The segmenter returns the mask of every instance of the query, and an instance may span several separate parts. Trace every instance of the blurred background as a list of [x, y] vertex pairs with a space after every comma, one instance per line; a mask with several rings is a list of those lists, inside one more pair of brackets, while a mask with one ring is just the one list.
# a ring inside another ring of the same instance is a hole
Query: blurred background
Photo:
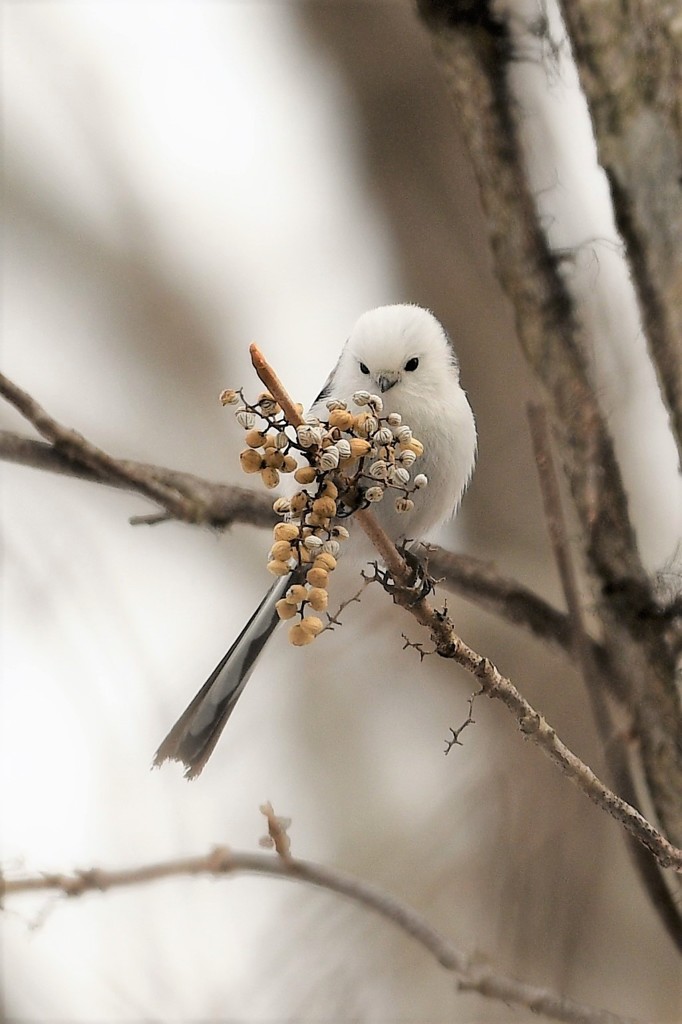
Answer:
[[[527, 437], [524, 403], [535, 394], [515, 342], [512, 314], [494, 278], [475, 186], [424, 30], [406, 2], [40, 2], [3, 5], [4, 235], [2, 369], [62, 421], [111, 453], [240, 484], [241, 431], [216, 399], [223, 386], [254, 388], [247, 345], [256, 339], [300, 401], [315, 397], [356, 317], [372, 305], [411, 300], [433, 309], [454, 338], [479, 430], [479, 466], [459, 517], [437, 540], [487, 560], [560, 604]], [[526, 743], [503, 708], [479, 701], [462, 746], [442, 755], [449, 728], [463, 722], [474, 681], [456, 668], [402, 650], [401, 630], [417, 639], [416, 627], [370, 590], [309, 658], [278, 636], [265, 655], [206, 771], [195, 784], [183, 782], [178, 765], [148, 770], [158, 742], [233, 639], [266, 586], [266, 533], [238, 525], [224, 535], [176, 524], [130, 527], [128, 517], [151, 510], [141, 498], [16, 466], [2, 466], [1, 858], [6, 872], [115, 867], [206, 851], [215, 843], [253, 850], [265, 828], [257, 807], [266, 799], [291, 819], [293, 854], [353, 871], [410, 902], [458, 945], [488, 957], [501, 970], [614, 1010], [672, 1023], [682, 1012], [682, 986], [675, 953], [639, 888], [619, 831]], [[15, 897], [0, 917], [5, 1018], [19, 1021], [521, 1021], [525, 1014], [454, 990], [453, 980], [399, 932], [329, 894], [272, 880], [241, 877], [218, 881], [185, 879], [68, 902]], [[512, 7], [519, 57], [514, 72], [531, 176], [552, 242], [567, 253], [567, 272], [592, 329], [594, 373], [615, 433], [644, 556], [653, 571], [672, 571], [680, 541], [682, 498], [673, 452], [565, 41], [550, 7], [551, 38], [536, 31], [543, 7], [529, 1]], [[596, 771], [604, 770], [581, 682], [561, 657], [454, 597], [448, 602], [464, 639], [494, 660]], [[1, 427], [29, 432], [16, 413], [1, 407]]]

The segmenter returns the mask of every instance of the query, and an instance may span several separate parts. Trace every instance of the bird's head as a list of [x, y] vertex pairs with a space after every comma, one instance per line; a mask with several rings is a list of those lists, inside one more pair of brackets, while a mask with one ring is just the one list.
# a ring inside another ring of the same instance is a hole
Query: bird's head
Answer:
[[359, 389], [382, 395], [386, 411], [408, 410], [413, 402], [439, 398], [458, 383], [458, 370], [455, 355], [444, 328], [430, 312], [418, 306], [405, 304], [379, 307], [363, 314], [353, 328], [343, 351], [338, 368], [337, 393], [351, 394]]

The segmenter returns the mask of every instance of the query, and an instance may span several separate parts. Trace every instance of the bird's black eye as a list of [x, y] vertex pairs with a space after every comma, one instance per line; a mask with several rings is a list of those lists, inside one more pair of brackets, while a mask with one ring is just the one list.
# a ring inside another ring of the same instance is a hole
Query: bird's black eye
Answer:
[[368, 368], [364, 363], [360, 362], [359, 366], [362, 373], [366, 375], [370, 372]]
[[419, 364], [419, 359], [416, 357], [412, 357], [414, 358], [409, 359], [405, 365], [404, 369], [409, 372], [416, 370]]

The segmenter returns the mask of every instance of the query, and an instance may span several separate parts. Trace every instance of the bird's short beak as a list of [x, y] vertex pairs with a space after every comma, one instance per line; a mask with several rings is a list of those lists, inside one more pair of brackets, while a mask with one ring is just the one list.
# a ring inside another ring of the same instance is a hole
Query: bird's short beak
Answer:
[[386, 371], [379, 374], [376, 379], [382, 393], [384, 393], [397, 384], [400, 379], [400, 373], [397, 371]]

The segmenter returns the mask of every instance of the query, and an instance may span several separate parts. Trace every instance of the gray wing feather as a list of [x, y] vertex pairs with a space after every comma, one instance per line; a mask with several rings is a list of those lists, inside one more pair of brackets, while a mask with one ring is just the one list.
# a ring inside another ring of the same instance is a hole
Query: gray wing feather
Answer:
[[235, 706], [254, 668], [258, 658], [279, 621], [275, 604], [284, 594], [297, 574], [279, 578], [265, 596], [233, 644], [157, 749], [153, 764], [157, 766], [169, 759], [185, 764], [185, 778], [194, 778], [200, 774]]

